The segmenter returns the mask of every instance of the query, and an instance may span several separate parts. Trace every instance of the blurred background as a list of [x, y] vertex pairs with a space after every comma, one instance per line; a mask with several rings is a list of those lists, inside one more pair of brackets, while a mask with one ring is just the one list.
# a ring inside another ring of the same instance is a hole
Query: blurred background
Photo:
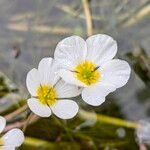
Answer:
[[[150, 0], [117, 0], [113, 1], [99, 0], [11, 0], [0, 0], [0, 115], [6, 116], [8, 122], [6, 130], [15, 127], [24, 128], [26, 139], [23, 145], [18, 150], [75, 150], [146, 150], [149, 146], [139, 144], [135, 132], [134, 123], [129, 126], [127, 120], [135, 123], [142, 119], [149, 119], [150, 113], [150, 48]], [[127, 85], [108, 96], [106, 102], [99, 107], [92, 107], [82, 102], [79, 96], [76, 100], [82, 108], [83, 112], [79, 113], [74, 119], [67, 121], [59, 121], [52, 117], [45, 119], [34, 116], [31, 124], [27, 119], [29, 112], [26, 106], [26, 99], [30, 96], [25, 85], [26, 75], [28, 71], [34, 67], [37, 68], [39, 61], [44, 57], [53, 56], [56, 45], [62, 39], [71, 35], [79, 35], [86, 39], [91, 34], [105, 33], [113, 37], [118, 43], [118, 52], [117, 57], [127, 60], [130, 64], [132, 68], [132, 72], [131, 77]], [[114, 118], [119, 118], [122, 120], [115, 120]], [[89, 117], [89, 111], [92, 118]], [[109, 116], [111, 118], [105, 118]], [[122, 123], [116, 123], [119, 121]]]

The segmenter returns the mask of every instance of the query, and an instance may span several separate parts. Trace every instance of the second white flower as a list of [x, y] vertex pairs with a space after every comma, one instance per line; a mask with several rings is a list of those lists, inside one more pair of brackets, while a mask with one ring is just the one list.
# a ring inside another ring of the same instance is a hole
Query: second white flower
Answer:
[[39, 69], [32, 69], [27, 75], [26, 83], [29, 91], [32, 96], [27, 102], [30, 109], [36, 114], [42, 117], [48, 117], [50, 116], [52, 112], [58, 117], [64, 119], [68, 119], [72, 118], [76, 115], [78, 111], [78, 107], [77, 103], [69, 99], [69, 98], [74, 97], [80, 94], [81, 92], [79, 88], [73, 85], [68, 84], [60, 79], [57, 75], [57, 67], [54, 62], [55, 61], [51, 58], [43, 58], [40, 62], [38, 68]]

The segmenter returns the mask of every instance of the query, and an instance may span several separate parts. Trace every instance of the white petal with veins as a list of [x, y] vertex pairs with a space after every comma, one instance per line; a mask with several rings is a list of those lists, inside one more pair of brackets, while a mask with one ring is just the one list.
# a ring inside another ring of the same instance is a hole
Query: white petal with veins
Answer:
[[87, 55], [86, 59], [89, 60], [94, 63], [98, 66], [99, 66], [103, 63], [110, 60], [116, 55], [117, 51], [117, 44], [115, 40], [111, 37], [107, 35], [103, 34], [96, 34], [98, 35], [94, 35], [90, 37], [86, 40], [87, 46]]
[[49, 107], [46, 105], [44, 105], [41, 103], [40, 102], [38, 99], [34, 98], [30, 98], [30, 100], [29, 98], [27, 102], [28, 104], [28, 105], [31, 110], [32, 111], [37, 115], [41, 117], [49, 117], [51, 115], [51, 111]]
[[13, 129], [9, 131], [8, 131], [2, 138], [4, 142], [4, 145], [7, 146], [17, 147], [21, 146], [21, 145], [24, 141], [24, 136], [23, 132], [19, 129]]
[[58, 117], [62, 119], [70, 119], [74, 117], [77, 113], [79, 108], [76, 102], [73, 102], [75, 101], [64, 99], [66, 100], [58, 100], [56, 104], [55, 105], [51, 107], [53, 113]]
[[41, 86], [40, 85], [40, 77], [39, 73], [37, 69], [33, 68], [33, 69], [29, 71], [27, 75], [26, 82], [27, 88], [30, 93], [32, 96], [36, 96], [37, 94], [37, 87]]
[[65, 82], [62, 80], [58, 82], [55, 87], [57, 93], [57, 97], [60, 98], [66, 98], [75, 97], [81, 94], [81, 88], [79, 89], [80, 88], [74, 85], [69, 84]]
[[86, 56], [87, 50], [86, 42], [81, 37], [77, 36], [73, 36], [66, 38], [60, 42], [58, 44], [55, 51], [54, 56], [54, 57], [59, 64], [64, 68], [70, 70], [72, 70], [74, 66], [78, 64], [79, 62], [84, 61]]
[[131, 71], [131, 69], [129, 65], [126, 61], [117, 59], [112, 59], [114, 60], [111, 60], [103, 64], [99, 69], [102, 74], [101, 82], [105, 81], [106, 83], [114, 85], [117, 88], [119, 88], [125, 85], [129, 79]]

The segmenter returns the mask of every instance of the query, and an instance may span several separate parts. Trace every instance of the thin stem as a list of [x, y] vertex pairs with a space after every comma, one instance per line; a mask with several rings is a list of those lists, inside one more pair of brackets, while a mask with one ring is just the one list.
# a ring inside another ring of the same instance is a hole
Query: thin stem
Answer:
[[54, 116], [55, 121], [60, 125], [63, 127], [66, 132], [68, 136], [71, 140], [72, 141], [74, 142], [73, 136], [71, 135], [69, 129], [59, 120], [55, 117]]
[[[73, 17], [77, 17], [85, 20], [86, 19], [84, 15], [79, 13], [79, 10], [76, 10], [72, 8], [68, 5], [62, 4], [64, 5], [60, 4], [62, 5], [57, 5], [56, 7], [65, 13], [66, 13]], [[104, 18], [100, 16], [92, 16], [92, 19], [96, 21], [98, 21], [103, 20], [103, 22], [105, 18]]]
[[[138, 8], [132, 11], [129, 15], [119, 22], [118, 22], [117, 26], [121, 26], [125, 24], [127, 22], [132, 18], [136, 18], [134, 16], [138, 13], [144, 8], [147, 7], [148, 3], [149, 5], [149, 1], [147, 1]], [[147, 14], [147, 13], [146, 12], [146, 14]]]
[[7, 125], [3, 132], [4, 133], [5, 133], [10, 130], [14, 128], [22, 128], [26, 123], [27, 121], [29, 125], [30, 124], [31, 124], [37, 121], [37, 119], [38, 121], [40, 117], [36, 116], [38, 115], [33, 115], [31, 119], [29, 120], [31, 121], [26, 120], [20, 121], [18, 121], [14, 123]]
[[92, 16], [89, 4], [89, 1], [87, 0], [82, 0], [83, 7], [86, 20], [87, 30], [87, 35], [90, 36], [93, 34], [93, 27]]
[[27, 118], [26, 121], [26, 122], [23, 127], [22, 131], [25, 132], [26, 129], [33, 115], [32, 111]]
[[[112, 117], [100, 114], [95, 115], [97, 116], [97, 121], [99, 121], [99, 122], [113, 125], [120, 126], [128, 128], [136, 129], [140, 127], [140, 124], [135, 122], [128, 121], [117, 118]], [[86, 119], [95, 119], [95, 117], [92, 113], [82, 110], [80, 110], [79, 114], [81, 118]]]
[[5, 116], [4, 116], [7, 121], [8, 121], [15, 117], [21, 113], [25, 111], [26, 111], [26, 110], [28, 107], [26, 103], [25, 105], [18, 109]]

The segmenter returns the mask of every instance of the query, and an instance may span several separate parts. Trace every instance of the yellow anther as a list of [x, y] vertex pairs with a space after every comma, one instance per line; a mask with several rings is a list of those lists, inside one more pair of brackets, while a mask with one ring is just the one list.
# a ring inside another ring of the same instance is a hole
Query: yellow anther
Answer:
[[54, 88], [48, 85], [40, 85], [37, 89], [37, 96], [39, 100], [42, 104], [51, 106], [52, 105], [56, 102], [56, 92]]
[[99, 80], [100, 76], [100, 72], [96, 69], [94, 68], [98, 68], [94, 65], [95, 64], [89, 61], [85, 61], [76, 66], [74, 70], [75, 76], [76, 78], [82, 82], [87, 85], [90, 85], [95, 83]]

